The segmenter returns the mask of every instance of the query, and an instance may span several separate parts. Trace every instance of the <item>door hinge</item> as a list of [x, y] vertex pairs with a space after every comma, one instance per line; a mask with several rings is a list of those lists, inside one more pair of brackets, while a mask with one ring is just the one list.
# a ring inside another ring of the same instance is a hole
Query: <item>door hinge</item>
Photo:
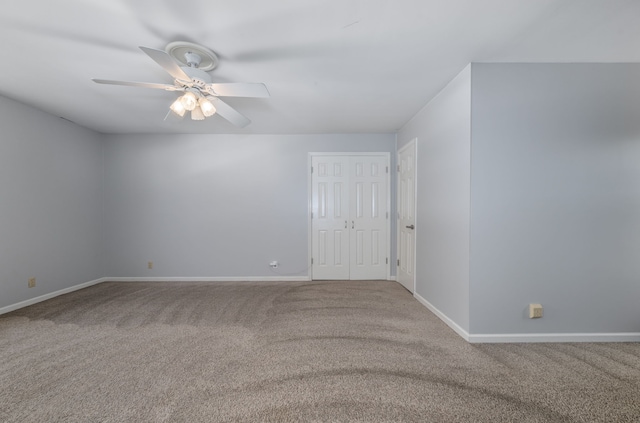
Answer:
[[389, 212], [386, 212], [386, 219], [390, 218], [389, 217]]
[[389, 260], [387, 257], [386, 259], [386, 264], [390, 263], [389, 262]]
[[313, 219], [314, 218], [314, 214], [312, 211], [311, 213], [311, 218]]
[[397, 262], [397, 266], [400, 266], [400, 259], [398, 259]]
[[314, 260], [315, 259], [311, 258], [311, 264], [313, 264]]
[[313, 165], [311, 168], [311, 172], [313, 175], [314, 170]]
[[400, 165], [397, 165], [397, 171], [400, 172]]
[[389, 172], [389, 168], [390, 167], [386, 166], [386, 171], [387, 175]]

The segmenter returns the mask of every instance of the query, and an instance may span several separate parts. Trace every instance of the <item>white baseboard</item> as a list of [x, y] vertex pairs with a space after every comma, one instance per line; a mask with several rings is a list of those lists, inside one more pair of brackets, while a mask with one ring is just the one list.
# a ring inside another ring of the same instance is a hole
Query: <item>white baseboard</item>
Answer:
[[[432, 312], [460, 336], [470, 343], [523, 343], [562, 342], [566, 343], [573, 342], [640, 342], [640, 333], [556, 333], [542, 334], [538, 333], [528, 334], [470, 334], [437, 308], [417, 293], [413, 296], [423, 305]], [[277, 281], [310, 281], [309, 276], [263, 276], [259, 277], [107, 277], [94, 280], [43, 295], [11, 305], [0, 308], [0, 315], [25, 307], [65, 294], [104, 282], [204, 282]]]
[[88, 287], [94, 285], [107, 281], [107, 277], [98, 279], [76, 285], [60, 290], [50, 293], [46, 294], [11, 305], [0, 308], [0, 315], [47, 300], [55, 297]]
[[260, 277], [106, 277], [87, 282], [43, 295], [14, 304], [0, 308], [0, 315], [13, 311], [65, 294], [94, 285], [105, 282], [228, 282], [251, 281], [309, 281], [309, 276], [262, 276]]
[[432, 312], [452, 329], [465, 340], [469, 342], [469, 333], [461, 327], [455, 322], [451, 319], [430, 303], [416, 292], [414, 292], [414, 297], [423, 305]]
[[469, 335], [469, 343], [563, 343], [602, 342], [640, 342], [640, 333], [551, 333], [547, 334], [541, 333], [533, 334], [477, 334]]
[[522, 334], [470, 334], [421, 296], [415, 292], [414, 296], [418, 301], [431, 311], [459, 335], [464, 339], [470, 343], [550, 343], [605, 342], [640, 342], [640, 333], [550, 333], [546, 334], [542, 333]]
[[104, 278], [105, 281], [112, 282], [236, 282], [247, 281], [251, 282], [290, 281], [308, 281], [310, 280], [308, 276], [247, 276], [243, 277], [110, 277]]

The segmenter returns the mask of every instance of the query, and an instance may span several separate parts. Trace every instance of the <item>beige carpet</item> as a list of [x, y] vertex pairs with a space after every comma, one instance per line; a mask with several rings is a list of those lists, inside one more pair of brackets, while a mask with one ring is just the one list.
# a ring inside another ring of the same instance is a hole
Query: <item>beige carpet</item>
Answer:
[[0, 422], [512, 422], [640, 422], [640, 344], [467, 344], [394, 282], [378, 281], [345, 282], [140, 283], [104, 283], [0, 316]]

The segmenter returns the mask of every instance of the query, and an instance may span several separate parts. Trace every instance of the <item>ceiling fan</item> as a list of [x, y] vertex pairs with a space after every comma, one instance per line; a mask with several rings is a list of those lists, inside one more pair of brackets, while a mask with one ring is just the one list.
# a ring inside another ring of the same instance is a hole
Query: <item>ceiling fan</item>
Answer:
[[120, 81], [100, 79], [92, 79], [95, 83], [130, 86], [174, 91], [184, 93], [170, 105], [170, 112], [182, 117], [189, 111], [193, 120], [202, 120], [216, 113], [238, 127], [246, 127], [251, 121], [218, 97], [243, 97], [266, 98], [270, 96], [266, 86], [261, 83], [213, 83], [211, 77], [207, 72], [215, 68], [218, 63], [218, 59], [214, 52], [207, 48], [193, 43], [179, 41], [170, 43], [164, 51], [141, 46], [138, 47], [175, 79], [173, 84]]

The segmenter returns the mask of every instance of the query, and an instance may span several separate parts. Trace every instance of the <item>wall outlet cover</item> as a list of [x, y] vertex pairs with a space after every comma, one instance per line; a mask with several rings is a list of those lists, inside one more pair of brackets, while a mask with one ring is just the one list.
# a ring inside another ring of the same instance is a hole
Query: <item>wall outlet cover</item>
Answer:
[[540, 304], [533, 303], [529, 305], [529, 318], [531, 319], [538, 318], [542, 318], [543, 316], [543, 308], [541, 304]]

